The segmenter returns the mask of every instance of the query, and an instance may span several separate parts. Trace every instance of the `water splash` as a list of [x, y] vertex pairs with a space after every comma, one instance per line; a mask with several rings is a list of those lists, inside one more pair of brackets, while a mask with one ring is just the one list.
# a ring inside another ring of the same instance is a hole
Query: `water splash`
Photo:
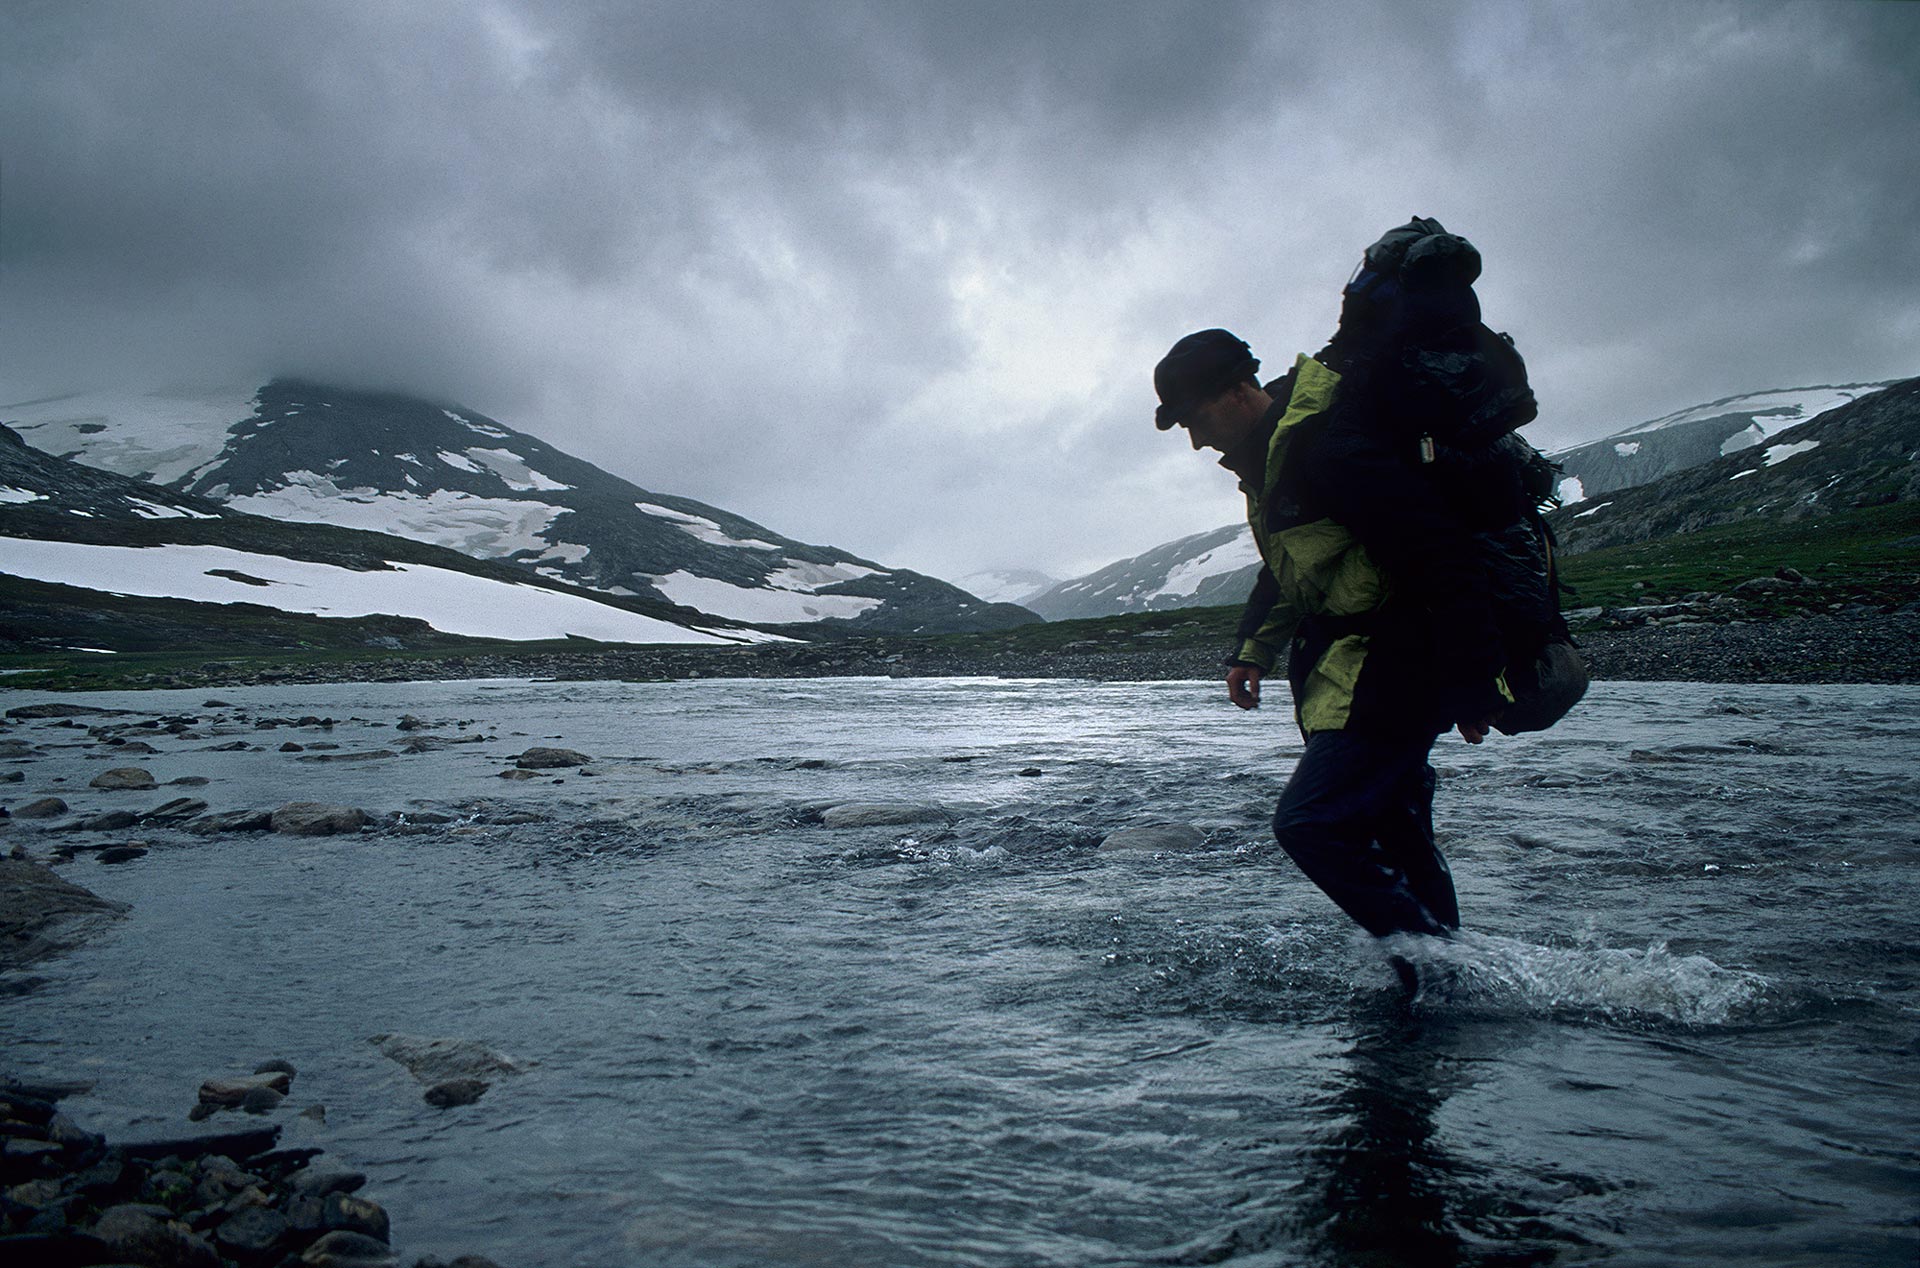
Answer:
[[1766, 999], [1770, 981], [1757, 973], [1723, 967], [1703, 955], [1674, 955], [1662, 941], [1641, 950], [1610, 948], [1598, 945], [1545, 946], [1496, 935], [1463, 932], [1446, 939], [1402, 934], [1382, 941], [1382, 949], [1417, 966], [1421, 985], [1414, 1005], [1423, 1011], [1536, 1016], [1572, 1013], [1611, 1020], [1663, 1023], [1687, 1027], [1721, 1026], [1751, 1012]]

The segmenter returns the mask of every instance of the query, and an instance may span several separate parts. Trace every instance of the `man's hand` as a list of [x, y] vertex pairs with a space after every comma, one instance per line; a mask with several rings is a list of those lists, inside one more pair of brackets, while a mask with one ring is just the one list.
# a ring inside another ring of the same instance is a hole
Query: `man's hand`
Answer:
[[1236, 665], [1230, 668], [1226, 680], [1231, 702], [1244, 710], [1258, 708], [1260, 701], [1260, 687], [1263, 671], [1256, 666]]
[[1458, 732], [1468, 744], [1478, 744], [1484, 741], [1492, 729], [1495, 718], [1491, 715], [1476, 723], [1462, 722], [1457, 724]]

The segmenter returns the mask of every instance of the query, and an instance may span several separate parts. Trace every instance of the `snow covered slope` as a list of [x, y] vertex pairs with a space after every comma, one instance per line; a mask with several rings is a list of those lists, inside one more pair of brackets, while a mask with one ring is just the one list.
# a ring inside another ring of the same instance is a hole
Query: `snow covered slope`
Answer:
[[[87, 594], [146, 597], [209, 606], [195, 622], [207, 643], [219, 642], [229, 614], [218, 609], [234, 603], [328, 618], [383, 616], [421, 623], [421, 633], [524, 641], [581, 637], [607, 642], [733, 644], [764, 641], [778, 636], [651, 600], [612, 598], [513, 568], [393, 536], [253, 516], [204, 498], [57, 458], [25, 445], [12, 430], [0, 427], [0, 578], [60, 587], [65, 599], [38, 594], [37, 604], [85, 608]], [[18, 587], [10, 601], [0, 597], [0, 616], [17, 617]], [[39, 644], [9, 629], [7, 641]]]
[[1885, 382], [1780, 389], [1751, 393], [1694, 406], [1639, 424], [1603, 438], [1550, 455], [1565, 471], [1560, 492], [1563, 503], [1572, 504], [1653, 480], [1758, 445], [1779, 432], [1888, 386]]
[[450, 403], [277, 379], [254, 393], [71, 397], [0, 407], [0, 417], [36, 448], [128, 476], [151, 479], [239, 510], [279, 520], [364, 529], [447, 547], [477, 558], [502, 560], [547, 578], [616, 596], [656, 600], [738, 622], [902, 632], [1001, 628], [1033, 619], [1017, 608], [987, 603], [943, 581], [789, 539], [717, 507], [641, 488], [496, 421]]
[[1246, 598], [1260, 563], [1249, 529], [1243, 522], [1179, 539], [1079, 578], [1061, 582], [1022, 604], [1050, 620], [1103, 616], [1128, 612], [1241, 603]]
[[986, 601], [1020, 604], [1057, 584], [1059, 579], [1033, 569], [996, 569], [972, 573], [957, 579], [955, 584], [964, 590]]

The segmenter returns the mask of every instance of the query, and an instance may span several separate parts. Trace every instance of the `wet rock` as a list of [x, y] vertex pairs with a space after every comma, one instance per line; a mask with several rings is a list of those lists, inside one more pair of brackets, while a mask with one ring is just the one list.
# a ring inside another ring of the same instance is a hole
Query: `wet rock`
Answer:
[[305, 746], [293, 741], [288, 741], [280, 745], [277, 751], [284, 753], [296, 753], [305, 751]]
[[284, 1248], [292, 1232], [291, 1224], [284, 1214], [269, 1207], [253, 1206], [236, 1213], [219, 1225], [214, 1235], [220, 1249], [238, 1257], [264, 1259]]
[[150, 771], [136, 767], [124, 767], [106, 770], [89, 782], [91, 787], [103, 790], [152, 790], [158, 786]]
[[383, 1034], [371, 1038], [383, 1054], [402, 1065], [423, 1082], [436, 1083], [463, 1078], [479, 1079], [487, 1075], [523, 1073], [532, 1064], [519, 1061], [476, 1040], [450, 1037], [429, 1037], [401, 1034]]
[[403, 731], [412, 731], [428, 725], [423, 720], [412, 714], [404, 714], [396, 724], [396, 729]]
[[103, 924], [128, 910], [123, 904], [108, 901], [63, 878], [42, 865], [26, 860], [0, 860], [0, 969], [12, 968], [78, 944]]
[[242, 752], [247, 751], [252, 747], [245, 740], [236, 740], [227, 743], [211, 746], [203, 751], [209, 752]]
[[291, 1078], [297, 1075], [297, 1069], [292, 1063], [284, 1059], [274, 1058], [262, 1062], [254, 1069], [254, 1074], [261, 1075], [276, 1073], [282, 1073]]
[[170, 786], [206, 786], [210, 781], [208, 777], [189, 775], [177, 777], [166, 782]]
[[262, 1114], [269, 1113], [278, 1108], [285, 1099], [284, 1094], [270, 1087], [260, 1086], [248, 1090], [239, 1103], [239, 1107], [242, 1111], [253, 1114]]
[[19, 770], [9, 770], [0, 773], [0, 783], [24, 782], [24, 772]]
[[187, 831], [203, 835], [225, 832], [250, 831], [267, 831], [271, 826], [271, 812], [259, 809], [215, 813], [198, 818], [184, 825]]
[[1027, 767], [1018, 771], [1017, 775], [1021, 777], [1038, 777], [1044, 775], [1044, 771], [1040, 768], [1036, 767]]
[[1129, 825], [1108, 834], [1100, 843], [1100, 850], [1129, 850], [1153, 852], [1173, 852], [1195, 850], [1204, 844], [1205, 834], [1191, 824], [1176, 822], [1160, 822]]
[[[349, 752], [309, 752], [295, 759], [303, 762], [326, 763], [355, 762], [377, 760], [398, 757], [397, 751], [383, 748], [376, 750]], [[316, 744], [308, 747], [317, 749], [323, 746]]]
[[591, 760], [588, 756], [569, 749], [546, 747], [529, 747], [514, 760], [520, 769], [537, 770], [583, 766]]
[[118, 1261], [160, 1268], [220, 1268], [220, 1258], [210, 1244], [173, 1219], [166, 1207], [144, 1204], [123, 1204], [104, 1211], [88, 1232], [104, 1243]]
[[66, 826], [73, 830], [104, 831], [118, 831], [132, 826], [141, 821], [141, 816], [135, 812], [124, 810], [117, 810], [102, 813], [79, 820]]
[[846, 803], [826, 809], [821, 816], [822, 825], [833, 829], [872, 826], [908, 824], [947, 820], [950, 816], [942, 807], [928, 803]]
[[24, 720], [58, 718], [72, 718], [86, 716], [105, 716], [120, 711], [59, 702], [15, 707], [6, 711], [6, 718]]
[[96, 861], [102, 864], [119, 864], [136, 860], [145, 856], [150, 851], [144, 846], [124, 845], [105, 848], [96, 854]]
[[142, 755], [157, 754], [160, 750], [147, 742], [135, 740], [116, 740], [106, 741], [109, 745], [115, 749], [117, 753]]
[[312, 836], [357, 832], [369, 822], [366, 812], [355, 807], [311, 802], [286, 803], [272, 813], [271, 827], [274, 832], [291, 835]]
[[201, 1086], [197, 1095], [200, 1103], [221, 1106], [241, 1106], [250, 1093], [263, 1088], [283, 1097], [290, 1091], [292, 1076], [284, 1071], [272, 1071], [245, 1078], [207, 1080]]
[[539, 778], [537, 772], [525, 769], [511, 768], [498, 773], [498, 778], [517, 781]]
[[485, 1080], [474, 1078], [454, 1078], [437, 1083], [427, 1089], [423, 1098], [428, 1104], [442, 1108], [471, 1104], [479, 1100], [492, 1085]]
[[378, 1203], [343, 1192], [335, 1192], [326, 1196], [323, 1203], [323, 1226], [329, 1229], [343, 1230], [361, 1234], [383, 1243], [390, 1241], [390, 1222], [388, 1214]]
[[362, 1173], [339, 1169], [326, 1168], [302, 1171], [296, 1174], [290, 1184], [296, 1196], [323, 1200], [332, 1193], [353, 1193], [363, 1187], [367, 1177]]
[[36, 819], [49, 818], [68, 813], [68, 803], [57, 797], [44, 797], [28, 803], [12, 810], [12, 817], [24, 819]]
[[387, 1244], [363, 1234], [345, 1230], [337, 1230], [324, 1234], [300, 1255], [300, 1262], [320, 1268], [377, 1268], [397, 1264]]
[[0, 758], [17, 758], [29, 756], [34, 753], [34, 748], [28, 742], [16, 739], [0, 740]]
[[203, 800], [186, 797], [171, 799], [140, 816], [142, 823], [170, 825], [184, 823], [206, 812], [209, 804]]

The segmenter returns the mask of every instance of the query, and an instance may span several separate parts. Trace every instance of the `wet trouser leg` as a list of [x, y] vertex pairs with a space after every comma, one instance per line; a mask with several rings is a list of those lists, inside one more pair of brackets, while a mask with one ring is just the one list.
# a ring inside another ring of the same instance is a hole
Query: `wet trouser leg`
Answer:
[[1426, 760], [1435, 736], [1388, 738], [1331, 731], [1314, 733], [1279, 802], [1273, 822], [1277, 841], [1304, 873], [1344, 911], [1376, 937], [1401, 932], [1440, 934], [1458, 928], [1459, 918], [1450, 871], [1434, 841], [1431, 815], [1434, 775]]

